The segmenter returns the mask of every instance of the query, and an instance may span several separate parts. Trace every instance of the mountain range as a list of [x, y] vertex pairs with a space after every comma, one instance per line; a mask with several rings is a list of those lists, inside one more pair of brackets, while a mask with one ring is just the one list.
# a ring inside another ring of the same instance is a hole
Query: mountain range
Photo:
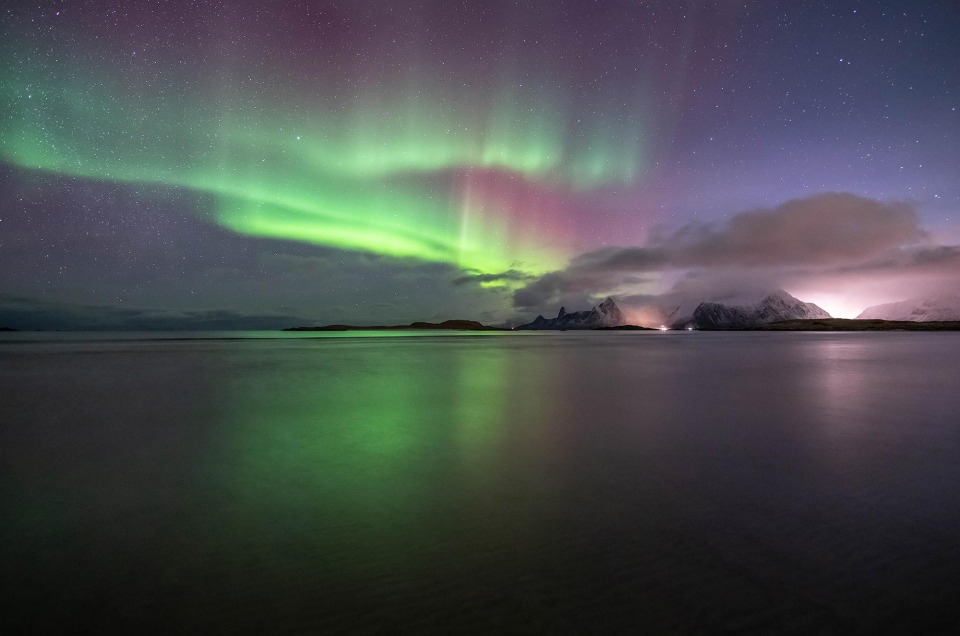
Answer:
[[[696, 304], [685, 303], [663, 313], [668, 316], [666, 323], [673, 329], [747, 329], [786, 320], [831, 318], [829, 314], [817, 305], [801, 301], [782, 290], [763, 293], [759, 300], [728, 300], [723, 302], [709, 301]], [[561, 308], [556, 318], [546, 318], [540, 314], [532, 322], [515, 327], [524, 330], [569, 330], [606, 328], [627, 325], [626, 313], [614, 298], [608, 298], [588, 311], [567, 312], [565, 306]]]
[[856, 318], [860, 319], [875, 319], [918, 322], [937, 321], [955, 321], [960, 320], [960, 295], [946, 295], [927, 298], [918, 298], [873, 306], [866, 309]]
[[532, 322], [517, 326], [517, 330], [570, 330], [593, 329], [605, 327], [614, 327], [626, 324], [623, 312], [617, 303], [613, 298], [608, 297], [601, 303], [590, 310], [573, 312], [567, 312], [565, 307], [561, 307], [557, 317], [549, 319], [540, 314]]
[[700, 302], [690, 316], [674, 317], [670, 324], [671, 329], [701, 329], [705, 330], [753, 328], [779, 321], [805, 319], [822, 319], [831, 317], [827, 312], [815, 304], [803, 302], [781, 289], [766, 293], [759, 301]]

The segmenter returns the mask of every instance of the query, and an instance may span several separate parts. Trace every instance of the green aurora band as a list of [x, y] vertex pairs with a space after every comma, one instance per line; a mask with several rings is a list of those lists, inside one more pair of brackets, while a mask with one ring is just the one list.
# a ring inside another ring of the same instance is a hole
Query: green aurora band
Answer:
[[[123, 81], [108, 82], [109, 73], [35, 71], [27, 78], [21, 73], [4, 77], [0, 94], [4, 115], [0, 124], [2, 159], [20, 167], [76, 177], [134, 184], [153, 184], [185, 189], [212, 196], [211, 220], [242, 234], [308, 242], [332, 247], [453, 264], [465, 269], [494, 274], [515, 267], [536, 275], [563, 263], [548, 228], [521, 228], [510, 206], [466, 191], [467, 176], [495, 172], [510, 174], [541, 187], [574, 194], [633, 181], [642, 167], [641, 137], [634, 113], [571, 122], [573, 110], [557, 90], [510, 88], [485, 97], [477, 91], [455, 92], [440, 86], [404, 90], [382, 86], [346, 101], [335, 91], [317, 93], [292, 103], [238, 95], [237, 89], [215, 86], [189, 92], [181, 85], [172, 92]], [[561, 213], [556, 210], [541, 210], [541, 216]]]

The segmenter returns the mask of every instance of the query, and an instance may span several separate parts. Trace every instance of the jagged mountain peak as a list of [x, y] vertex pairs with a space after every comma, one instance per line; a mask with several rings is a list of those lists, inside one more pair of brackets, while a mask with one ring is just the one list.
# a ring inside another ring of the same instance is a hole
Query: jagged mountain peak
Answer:
[[561, 307], [556, 319], [542, 319], [538, 316], [533, 322], [518, 326], [517, 329], [591, 329], [599, 327], [617, 326], [625, 324], [624, 315], [615, 299], [608, 297], [601, 303], [588, 310], [573, 312], [568, 312], [565, 307]]
[[618, 326], [626, 323], [625, 317], [619, 305], [615, 299], [611, 297], [607, 297], [604, 301], [600, 303], [597, 309], [604, 316], [605, 326]]
[[799, 300], [784, 290], [779, 288], [766, 293], [765, 300], [772, 300], [795, 301]]

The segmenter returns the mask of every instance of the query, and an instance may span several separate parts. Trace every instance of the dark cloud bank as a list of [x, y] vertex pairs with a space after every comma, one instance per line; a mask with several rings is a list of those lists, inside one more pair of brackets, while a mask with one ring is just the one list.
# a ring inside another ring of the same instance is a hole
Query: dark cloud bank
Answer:
[[918, 277], [933, 286], [956, 285], [960, 277], [960, 247], [932, 244], [911, 202], [883, 202], [846, 193], [828, 193], [784, 203], [776, 208], [743, 212], [722, 223], [690, 224], [670, 233], [656, 235], [643, 247], [606, 248], [586, 253], [572, 259], [566, 269], [548, 273], [515, 292], [513, 299], [518, 310], [540, 310], [561, 304], [593, 302], [598, 296], [625, 291], [646, 276], [651, 282], [671, 273], [676, 281], [670, 289], [659, 295], [635, 295], [626, 299], [639, 303], [678, 302], [685, 296], [718, 299], [746, 290], [790, 286], [843, 286], [859, 280], [886, 277], [891, 286], [890, 293], [896, 295], [908, 280], [916, 285]]

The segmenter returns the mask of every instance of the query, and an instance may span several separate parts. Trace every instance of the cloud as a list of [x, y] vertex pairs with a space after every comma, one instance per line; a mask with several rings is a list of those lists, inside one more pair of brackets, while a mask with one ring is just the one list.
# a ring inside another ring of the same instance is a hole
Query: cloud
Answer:
[[671, 271], [683, 273], [672, 294], [681, 294], [693, 289], [776, 287], [780, 281], [816, 276], [834, 275], [842, 271], [873, 271], [904, 267], [929, 273], [955, 270], [960, 260], [960, 247], [923, 245], [928, 239], [912, 203], [898, 201], [884, 202], [845, 193], [828, 193], [787, 202], [771, 209], [745, 211], [720, 224], [693, 223], [670, 233], [655, 234], [646, 246], [599, 249], [573, 258], [565, 269], [548, 273], [513, 293], [514, 306], [524, 310], [583, 296], [592, 298], [627, 288], [639, 273], [654, 277]]
[[845, 263], [871, 257], [897, 247], [921, 240], [925, 237], [913, 206], [904, 202], [882, 202], [849, 194], [824, 194], [788, 202], [774, 209], [746, 212], [733, 217], [725, 227], [701, 233], [692, 232], [691, 240], [679, 233], [674, 238], [679, 264], [712, 265], [766, 266], [773, 265], [819, 265]]
[[514, 306], [518, 308], [532, 308], [541, 306], [546, 302], [552, 302], [562, 298], [564, 303], [571, 306], [582, 306], [590, 303], [593, 296], [612, 287], [614, 278], [606, 272], [595, 272], [585, 267], [554, 272], [543, 275], [524, 287], [515, 291], [513, 295]]
[[938, 245], [934, 246], [909, 248], [894, 251], [877, 260], [842, 269], [841, 272], [872, 272], [945, 274], [960, 277], [960, 246]]
[[849, 194], [830, 193], [784, 203], [776, 208], [743, 212], [733, 217], [725, 224], [693, 224], [685, 226], [667, 236], [653, 237], [654, 245], [642, 247], [610, 248], [584, 254], [571, 261], [571, 268], [598, 271], [653, 271], [668, 267], [740, 266], [747, 267], [836, 264], [857, 261], [924, 238], [916, 212], [910, 204], [903, 202], [882, 202]]
[[480, 273], [476, 274], [469, 274], [455, 278], [452, 282], [453, 285], [462, 285], [472, 283], [482, 284], [489, 283], [534, 280], [536, 277], [514, 269], [503, 272], [487, 274]]
[[848, 307], [847, 313], [854, 313], [852, 309], [908, 299], [957, 293], [960, 288], [960, 246], [936, 245], [897, 249], [868, 262], [817, 271], [805, 271], [801, 270], [785, 273], [784, 279], [798, 292], [831, 295], [841, 298]]

